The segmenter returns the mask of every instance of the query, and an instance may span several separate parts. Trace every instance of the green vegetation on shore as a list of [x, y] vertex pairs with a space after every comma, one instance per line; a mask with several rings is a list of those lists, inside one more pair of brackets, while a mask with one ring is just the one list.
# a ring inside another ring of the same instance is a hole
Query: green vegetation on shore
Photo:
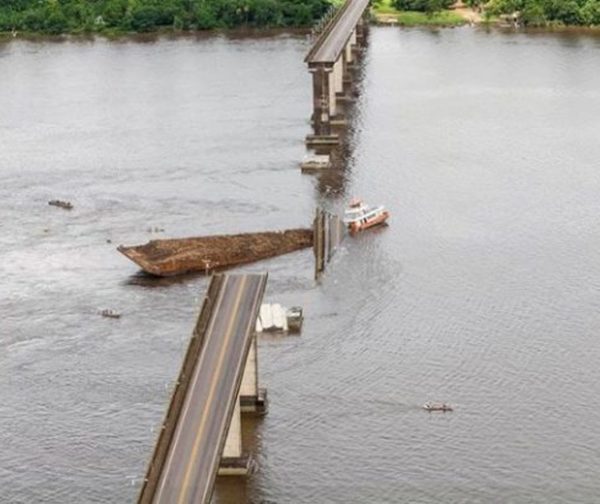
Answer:
[[485, 5], [486, 12], [497, 15], [517, 13], [517, 17], [523, 24], [533, 26], [564, 25], [595, 26], [600, 26], [600, 0], [492, 0]]
[[392, 0], [392, 5], [397, 9], [401, 11], [413, 11], [431, 13], [438, 12], [451, 7], [455, 2], [455, 0]]
[[441, 26], [457, 26], [465, 24], [466, 20], [461, 16], [451, 11], [444, 10], [429, 14], [416, 11], [403, 11], [399, 13], [397, 19], [399, 24], [403, 26], [416, 26], [420, 25]]
[[[466, 20], [461, 16], [449, 10], [431, 10], [429, 9], [421, 11], [417, 9], [425, 6], [424, 2], [419, 2], [419, 0], [375, 0], [373, 4], [373, 11], [377, 17], [390, 18], [394, 18], [401, 26], [418, 26], [422, 25], [437, 26], [456, 26], [465, 24]], [[439, 3], [438, 6], [443, 7], [453, 2], [446, 2], [446, 4]]]
[[[600, 27], [600, 0], [464, 0], [463, 4], [476, 10], [482, 22], [489, 23], [506, 16], [526, 26], [581, 26]], [[373, 9], [375, 16], [384, 21], [389, 21], [391, 17], [395, 15], [399, 24], [408, 25], [426, 25], [430, 24], [445, 25], [451, 25], [460, 24], [464, 22], [460, 15], [448, 9], [454, 4], [454, 0], [374, 0]]]
[[50, 34], [98, 32], [104, 33], [147, 32], [161, 29], [186, 30], [201, 30], [242, 27], [295, 27], [308, 26], [323, 15], [329, 6], [328, 0], [0, 0], [0, 32], [18, 31]]

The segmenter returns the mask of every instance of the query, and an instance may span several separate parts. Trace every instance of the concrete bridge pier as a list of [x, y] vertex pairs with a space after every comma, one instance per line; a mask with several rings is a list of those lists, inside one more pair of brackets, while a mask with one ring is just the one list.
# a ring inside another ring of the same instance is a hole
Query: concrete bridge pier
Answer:
[[352, 33], [347, 47], [351, 48], [350, 49], [350, 55], [348, 63], [348, 70], [352, 72], [358, 70], [358, 60], [360, 56], [361, 50], [361, 46], [359, 45], [357, 32], [358, 28], [355, 28]]
[[312, 119], [314, 134], [307, 136], [306, 142], [309, 147], [325, 149], [340, 143], [340, 134], [344, 131], [334, 128], [346, 125], [347, 116], [343, 105], [353, 101], [353, 88], [355, 64], [360, 55], [360, 48], [365, 45], [369, 0], [347, 0], [315, 42], [305, 59], [313, 79], [313, 110]]
[[229, 427], [218, 471], [218, 475], [222, 476], [235, 475], [245, 475], [249, 472], [251, 461], [250, 455], [242, 451], [241, 409], [239, 395], [235, 402], [234, 410]]
[[331, 136], [331, 123], [330, 125], [331, 116], [335, 114], [335, 102], [334, 87], [332, 87], [332, 78], [334, 70], [334, 65], [330, 64], [318, 64], [308, 67], [313, 79], [313, 113], [312, 118], [315, 137], [321, 137], [325, 138]]
[[333, 113], [330, 119], [332, 126], [346, 126], [346, 117], [345, 117], [343, 104], [346, 100], [346, 96], [344, 92], [345, 63], [344, 50], [336, 61], [333, 68], [333, 85], [334, 95], [332, 99], [334, 104], [333, 109]]
[[361, 17], [356, 25], [357, 43], [359, 47], [366, 47], [366, 42], [368, 31], [368, 21], [366, 18], [368, 11], [364, 11], [366, 12]]
[[267, 391], [263, 388], [259, 388], [258, 373], [257, 344], [256, 332], [252, 338], [243, 374], [239, 393], [236, 399], [233, 413], [224, 446], [218, 471], [218, 475], [223, 476], [235, 475], [233, 476], [246, 475], [250, 470], [253, 458], [247, 453], [243, 452], [241, 414], [246, 413], [265, 414], [267, 410]]
[[354, 48], [355, 42], [353, 43], [352, 39], [355, 38], [355, 30], [350, 39], [346, 45], [343, 54], [342, 52], [343, 64], [343, 77], [344, 91], [343, 96], [347, 99], [351, 99], [352, 93], [351, 94], [352, 88], [353, 78], [352, 71], [356, 68], [353, 64], [355, 59]]
[[339, 141], [339, 136], [332, 131], [332, 127], [346, 125], [345, 117], [342, 113], [344, 103], [352, 101], [350, 95], [353, 78], [349, 66], [354, 59], [350, 42], [349, 42], [334, 63], [321, 63], [309, 66], [313, 79], [313, 112], [312, 119], [314, 134], [307, 137], [307, 144], [314, 146], [336, 145]]
[[240, 405], [242, 413], [253, 413], [261, 415], [266, 413], [268, 405], [267, 392], [266, 388], [259, 388], [258, 367], [257, 338], [256, 334], [253, 335], [242, 379], [240, 391]]

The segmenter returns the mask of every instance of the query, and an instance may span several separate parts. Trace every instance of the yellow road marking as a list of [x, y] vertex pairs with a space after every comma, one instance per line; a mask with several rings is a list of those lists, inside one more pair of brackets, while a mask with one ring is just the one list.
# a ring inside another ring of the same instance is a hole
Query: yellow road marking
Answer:
[[[250, 313], [255, 313], [256, 309], [256, 306], [258, 302], [258, 296], [256, 296], [254, 300], [252, 305], [252, 309]], [[252, 325], [252, 324], [256, 324], [256, 319], [251, 318], [245, 330], [246, 334]], [[204, 490], [202, 497], [201, 502], [204, 502], [205, 495], [209, 488], [207, 485]], [[221, 428], [223, 428], [225, 423], [227, 419], [225, 417], [221, 425]], [[240, 395], [236, 395], [235, 400], [237, 401]], [[243, 368], [240, 372], [244, 373]], [[238, 360], [238, 368], [240, 364]], [[215, 447], [216, 450], [219, 447]]]
[[[185, 402], [183, 409], [177, 421], [175, 436], [169, 449], [169, 454], [166, 465], [162, 472], [160, 485], [157, 494], [153, 500], [155, 502], [160, 502], [162, 491], [164, 490], [166, 481], [173, 458], [174, 453], [179, 440], [179, 436], [181, 435], [182, 425], [188, 410], [191, 400], [190, 396], [186, 394]], [[206, 354], [204, 350], [208, 346], [216, 318], [214, 315], [218, 312], [218, 308], [222, 303], [227, 284], [229, 280], [230, 276], [225, 276], [215, 303], [209, 324], [205, 332], [205, 340], [198, 361], [195, 366], [194, 371], [193, 383], [188, 391], [194, 388], [197, 380], [199, 370]]]
[[[198, 430], [196, 434], [191, 454], [188, 460], [187, 468], [181, 488], [181, 492], [178, 501], [179, 504], [183, 503], [186, 499], [189, 487], [189, 481], [199, 447], [201, 436], [205, 426], [210, 407], [208, 407], [212, 402], [218, 380], [214, 379], [211, 384], [205, 408], [204, 408]], [[232, 316], [229, 322], [224, 336], [224, 340], [222, 348], [218, 358], [218, 363], [214, 377], [219, 376], [224, 361], [225, 353], [233, 328], [237, 313], [242, 297], [247, 279], [246, 275], [242, 279], [239, 290], [235, 299]]]

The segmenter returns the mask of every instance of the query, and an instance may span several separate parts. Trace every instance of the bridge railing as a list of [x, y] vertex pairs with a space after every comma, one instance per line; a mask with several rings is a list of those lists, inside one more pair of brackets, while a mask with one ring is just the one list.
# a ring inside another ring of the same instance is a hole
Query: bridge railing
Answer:
[[342, 4], [333, 5], [333, 3], [326, 12], [317, 22], [312, 28], [310, 37], [312, 42], [314, 42], [328, 26], [330, 22], [342, 6]]
[[331, 31], [335, 26], [340, 18], [344, 15], [345, 11], [348, 9], [351, 2], [350, 0], [346, 0], [342, 6], [338, 7], [334, 14], [325, 25], [323, 29], [320, 33], [316, 39], [309, 52], [305, 58], [305, 62], [309, 62], [312, 57], [319, 49]]

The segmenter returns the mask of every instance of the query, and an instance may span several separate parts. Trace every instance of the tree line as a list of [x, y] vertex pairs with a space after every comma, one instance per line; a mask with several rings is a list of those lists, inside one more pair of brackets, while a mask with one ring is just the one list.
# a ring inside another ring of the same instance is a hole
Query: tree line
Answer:
[[[554, 24], [600, 26], [600, 0], [491, 0], [487, 1], [479, 0], [466, 0], [465, 3], [472, 7], [482, 8], [488, 15], [500, 15], [517, 13], [521, 22], [527, 25], [536, 26], [544, 26]], [[411, 10], [431, 13], [448, 8], [454, 4], [454, 0], [392, 0], [392, 5], [399, 10]]]
[[495, 15], [518, 13], [521, 21], [526, 25], [541, 26], [552, 24], [600, 26], [600, 0], [491, 0], [486, 6], [486, 10]]
[[0, 0], [0, 32], [19, 31], [53, 34], [90, 32], [147, 32], [167, 28], [178, 30], [203, 30], [244, 26], [253, 27], [295, 27], [308, 26], [321, 17], [329, 7], [329, 0]]
[[406, 11], [414, 11], [432, 13], [445, 9], [447, 9], [456, 2], [453, 0], [393, 0], [392, 4], [397, 10]]

